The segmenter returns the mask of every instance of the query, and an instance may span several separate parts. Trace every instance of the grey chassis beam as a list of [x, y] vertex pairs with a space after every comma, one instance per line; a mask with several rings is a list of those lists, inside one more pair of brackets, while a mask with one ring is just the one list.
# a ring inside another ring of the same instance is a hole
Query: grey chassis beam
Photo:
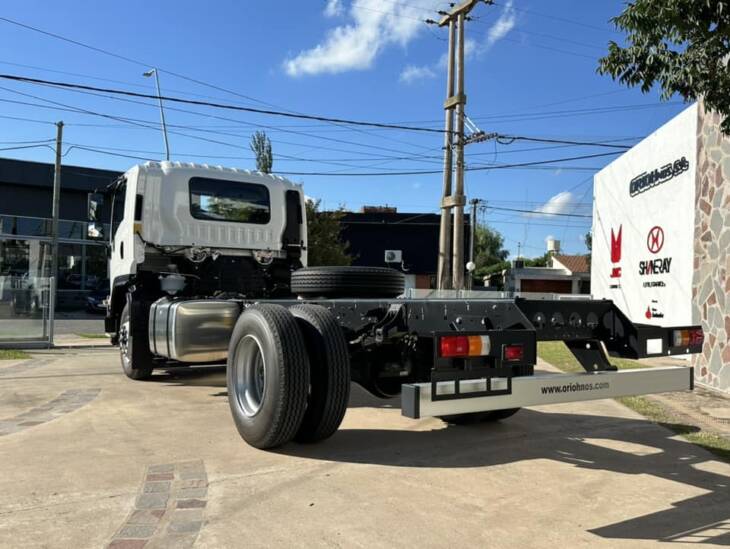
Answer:
[[[432, 383], [403, 384], [401, 412], [404, 416], [416, 419], [428, 416], [438, 416], [534, 406], [667, 392], [693, 390], [693, 367], [662, 367], [631, 370], [568, 374], [540, 374], [533, 376], [512, 378], [512, 394], [489, 396], [468, 397], [469, 392], [485, 391], [486, 379], [460, 380], [460, 396], [449, 400], [447, 395], [454, 393], [454, 382], [439, 382], [436, 387], [439, 400], [431, 400]], [[492, 378], [492, 388], [507, 387], [507, 379]]]

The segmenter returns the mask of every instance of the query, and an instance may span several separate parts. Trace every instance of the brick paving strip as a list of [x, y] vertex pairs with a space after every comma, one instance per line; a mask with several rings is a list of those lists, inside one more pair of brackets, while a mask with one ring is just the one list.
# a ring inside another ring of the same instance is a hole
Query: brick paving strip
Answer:
[[134, 509], [129, 514], [108, 545], [108, 549], [135, 549], [188, 548], [193, 546], [203, 524], [203, 515], [207, 502], [208, 481], [203, 460], [149, 466], [146, 471], [144, 481], [136, 498]]
[[0, 421], [0, 437], [12, 434], [49, 422], [74, 411], [93, 401], [102, 389], [94, 388], [92, 389], [74, 389], [65, 391], [52, 400], [42, 405], [35, 407], [12, 418]]

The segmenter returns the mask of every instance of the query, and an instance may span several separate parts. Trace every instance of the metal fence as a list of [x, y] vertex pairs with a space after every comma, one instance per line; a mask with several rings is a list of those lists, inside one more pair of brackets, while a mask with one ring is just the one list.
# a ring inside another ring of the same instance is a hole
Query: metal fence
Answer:
[[24, 276], [0, 276], [0, 347], [48, 347], [51, 343], [51, 325], [53, 318], [51, 298], [54, 281], [53, 277], [35, 277], [26, 275]]

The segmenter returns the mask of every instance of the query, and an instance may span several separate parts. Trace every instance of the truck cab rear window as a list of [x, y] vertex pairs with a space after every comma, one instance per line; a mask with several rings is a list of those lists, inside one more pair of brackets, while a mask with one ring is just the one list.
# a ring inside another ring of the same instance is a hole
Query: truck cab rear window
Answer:
[[270, 220], [270, 199], [268, 189], [263, 185], [215, 179], [194, 177], [189, 180], [190, 204], [191, 215], [196, 219], [259, 224], [267, 224]]

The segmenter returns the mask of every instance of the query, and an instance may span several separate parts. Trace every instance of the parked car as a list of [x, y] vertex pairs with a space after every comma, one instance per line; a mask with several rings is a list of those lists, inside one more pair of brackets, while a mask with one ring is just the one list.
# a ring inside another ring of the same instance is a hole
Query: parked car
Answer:
[[109, 280], [102, 280], [97, 287], [88, 294], [86, 307], [88, 312], [95, 313], [106, 313], [106, 302], [109, 295]]

